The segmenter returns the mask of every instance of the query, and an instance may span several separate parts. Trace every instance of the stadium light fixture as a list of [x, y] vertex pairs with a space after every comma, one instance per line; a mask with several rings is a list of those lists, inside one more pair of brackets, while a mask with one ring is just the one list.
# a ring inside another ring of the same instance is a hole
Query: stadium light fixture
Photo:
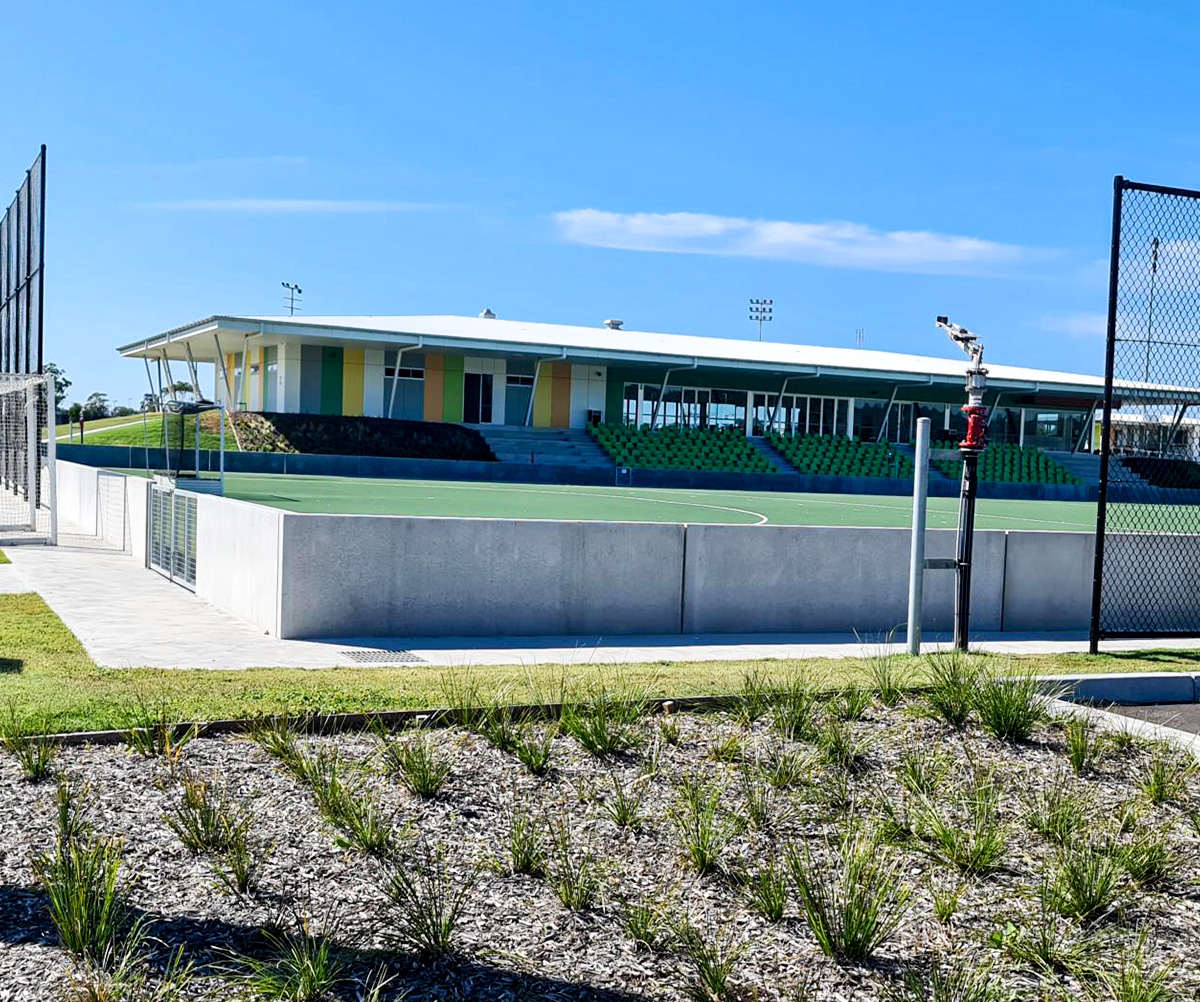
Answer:
[[293, 316], [299, 307], [297, 302], [302, 293], [302, 289], [296, 284], [285, 282], [281, 282], [281, 286], [288, 290], [286, 304], [289, 310], [289, 316]]
[[954, 615], [955, 648], [964, 651], [968, 650], [969, 614], [975, 509], [978, 485], [978, 461], [987, 444], [987, 408], [983, 403], [987, 372], [983, 364], [984, 347], [977, 334], [943, 316], [937, 316], [935, 322], [971, 359], [966, 374], [967, 403], [961, 409], [967, 419], [966, 435], [958, 445], [963, 463], [955, 564], [956, 580]]
[[762, 328], [764, 323], [773, 321], [773, 299], [749, 299], [749, 318], [752, 322], [756, 321], [758, 325], [758, 340], [762, 341]]

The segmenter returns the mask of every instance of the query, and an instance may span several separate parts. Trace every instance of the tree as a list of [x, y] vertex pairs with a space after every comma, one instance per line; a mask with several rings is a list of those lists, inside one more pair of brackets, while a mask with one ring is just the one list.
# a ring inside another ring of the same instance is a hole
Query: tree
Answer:
[[86, 420], [95, 420], [104, 418], [109, 415], [109, 407], [107, 395], [101, 392], [96, 392], [89, 395], [82, 408], [82, 417]]
[[54, 376], [55, 382], [55, 396], [56, 424], [63, 411], [63, 404], [72, 381], [67, 378], [64, 370], [52, 362], [45, 364], [44, 369], [45, 374]]
[[70, 406], [67, 411], [68, 420], [72, 422], [78, 422], [82, 415], [83, 406], [78, 402], [74, 402]]
[[161, 410], [161, 406], [159, 398], [155, 393], [147, 393], [143, 395], [141, 403], [141, 410], [148, 413], [153, 413]]
[[177, 381], [169, 385], [170, 390], [177, 394], [182, 394], [194, 396], [195, 392], [193, 384], [187, 381]]
[[130, 407], [125, 405], [119, 405], [113, 407], [110, 412], [110, 417], [125, 417], [134, 415], [139, 413]]

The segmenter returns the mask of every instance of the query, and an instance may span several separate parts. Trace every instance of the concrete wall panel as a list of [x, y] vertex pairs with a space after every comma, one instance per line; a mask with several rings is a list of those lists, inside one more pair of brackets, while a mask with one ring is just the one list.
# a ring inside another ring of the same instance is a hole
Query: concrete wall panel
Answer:
[[196, 595], [236, 615], [267, 633], [279, 636], [280, 547], [282, 511], [218, 496], [199, 494], [197, 504], [197, 560]]
[[1078, 532], [1009, 532], [1008, 537], [1008, 555], [1004, 594], [1003, 629], [1013, 631], [1052, 631], [1089, 629], [1094, 551], [1093, 534]]
[[287, 514], [284, 522], [283, 537], [281, 629], [284, 637], [359, 636], [675, 633], [680, 627], [680, 591], [684, 528], [677, 525], [628, 525], [604, 523], [336, 516]]
[[[906, 622], [910, 533], [903, 529], [688, 525], [684, 593], [684, 632], [837, 632], [884, 633]], [[972, 599], [973, 628], [981, 630], [999, 630], [1005, 554], [1004, 533], [983, 531], [976, 536]], [[926, 571], [924, 629], [949, 632], [953, 622], [953, 571]], [[926, 556], [933, 558], [953, 557], [954, 533], [942, 530], [929, 532]]]

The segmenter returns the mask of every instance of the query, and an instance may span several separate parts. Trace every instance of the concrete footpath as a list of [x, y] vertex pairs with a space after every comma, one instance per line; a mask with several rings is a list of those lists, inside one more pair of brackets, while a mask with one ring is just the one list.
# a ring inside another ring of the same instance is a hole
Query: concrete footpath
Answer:
[[[99, 666], [112, 667], [239, 669], [258, 667], [322, 668], [385, 665], [407, 668], [483, 665], [595, 664], [859, 657], [882, 650], [903, 651], [903, 644], [888, 645], [880, 638], [857, 638], [851, 634], [792, 634], [457, 638], [340, 638], [321, 641], [277, 640], [118, 553], [71, 547], [14, 546], [4, 549], [12, 563], [0, 566], [0, 593], [36, 591], [76, 635]], [[979, 634], [974, 646], [983, 651], [1018, 654], [1082, 652], [1088, 648], [1083, 634]], [[1164, 648], [1200, 650], [1199, 639], [1105, 642], [1104, 651], [1132, 651]], [[931, 646], [946, 643], [947, 637], [927, 637]]]

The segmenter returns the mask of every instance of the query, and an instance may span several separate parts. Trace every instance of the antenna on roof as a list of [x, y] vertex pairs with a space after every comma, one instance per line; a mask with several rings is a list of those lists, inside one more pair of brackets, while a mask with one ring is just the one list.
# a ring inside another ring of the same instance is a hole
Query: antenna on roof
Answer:
[[861, 328], [857, 328], [855, 334], [855, 345], [857, 349], [862, 349], [865, 345], [865, 329]]
[[619, 319], [608, 319], [604, 321], [604, 326], [613, 330], [618, 330], [622, 329], [624, 321]]
[[491, 319], [496, 319], [496, 314], [489, 308], [485, 307], [485, 309], [478, 315], [480, 318]]

